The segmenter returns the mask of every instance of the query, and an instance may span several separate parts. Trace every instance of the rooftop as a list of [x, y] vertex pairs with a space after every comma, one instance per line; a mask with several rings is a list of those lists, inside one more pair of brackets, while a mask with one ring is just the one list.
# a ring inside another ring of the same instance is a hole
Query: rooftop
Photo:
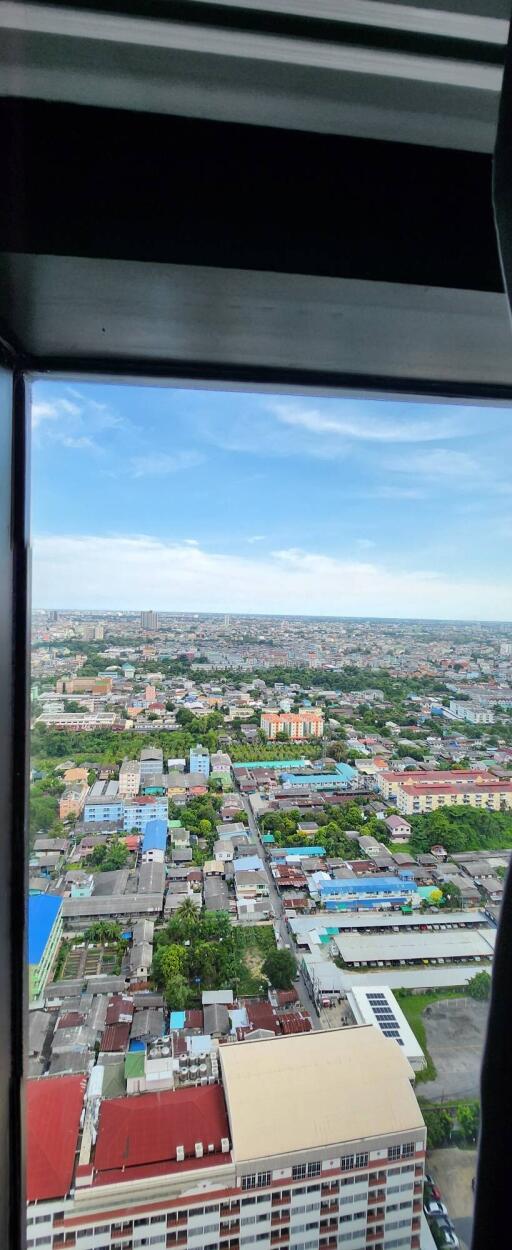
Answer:
[[280, 1156], [304, 1149], [322, 1148], [344, 1142], [423, 1128], [423, 1119], [410, 1084], [412, 1070], [400, 1049], [370, 1025], [356, 1028], [313, 1032], [220, 1048], [220, 1058], [233, 1142], [233, 1154], [237, 1163]]
[[54, 895], [31, 895], [28, 901], [28, 930], [29, 964], [34, 965], [39, 963], [44, 951], [52, 928], [62, 904], [62, 898]]
[[72, 1180], [76, 1148], [86, 1083], [86, 1079], [80, 1075], [72, 1075], [30, 1080], [27, 1085], [27, 1198], [28, 1202], [41, 1201], [64, 1196], [68, 1191]]
[[[230, 1136], [223, 1094], [219, 1084], [142, 1095], [136, 1098], [128, 1097], [103, 1102], [100, 1113], [94, 1164], [98, 1184], [121, 1178], [111, 1174], [121, 1171], [123, 1179], [144, 1175], [143, 1169], [172, 1170], [176, 1168], [178, 1147], [183, 1146], [185, 1159], [193, 1160], [193, 1166], [203, 1166], [208, 1162], [220, 1163], [219, 1156], [222, 1152], [222, 1141]], [[203, 1143], [204, 1157], [197, 1159], [195, 1153], [195, 1143]], [[229, 1154], [224, 1151], [224, 1160], [228, 1162]], [[209, 1152], [210, 1144], [215, 1148]]]

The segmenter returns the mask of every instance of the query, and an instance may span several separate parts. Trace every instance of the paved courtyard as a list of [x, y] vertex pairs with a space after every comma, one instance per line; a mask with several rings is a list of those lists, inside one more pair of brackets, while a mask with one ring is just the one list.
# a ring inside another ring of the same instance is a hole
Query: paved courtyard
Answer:
[[465, 997], [460, 999], [452, 998], [432, 1003], [423, 1014], [428, 1048], [437, 1070], [437, 1078], [420, 1086], [419, 1093], [427, 1099], [475, 1099], [479, 1097], [479, 1075], [486, 1030], [488, 1011], [488, 1004]]

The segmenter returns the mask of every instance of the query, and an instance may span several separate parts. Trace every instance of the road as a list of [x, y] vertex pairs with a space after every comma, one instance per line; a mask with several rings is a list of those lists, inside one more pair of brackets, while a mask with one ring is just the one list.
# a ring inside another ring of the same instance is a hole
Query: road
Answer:
[[[293, 937], [288, 928], [281, 899], [266, 859], [257, 824], [248, 800], [246, 796], [240, 795], [241, 801], [248, 817], [250, 831], [263, 861], [268, 881], [270, 899], [274, 921], [283, 944], [291, 947], [292, 951], [296, 955]], [[321, 1024], [315, 1004], [310, 994], [302, 973], [294, 983], [302, 1005], [310, 1014], [314, 1029], [321, 1029]]]

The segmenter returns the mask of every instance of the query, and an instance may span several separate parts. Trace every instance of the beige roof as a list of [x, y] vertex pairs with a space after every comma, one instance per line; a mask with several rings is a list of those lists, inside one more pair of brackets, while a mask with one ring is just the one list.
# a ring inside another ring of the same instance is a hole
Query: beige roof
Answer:
[[307, 1033], [254, 1042], [249, 1048], [244, 1042], [220, 1048], [220, 1057], [232, 1135], [234, 1159], [237, 1164], [272, 1156], [422, 1128], [423, 1119], [410, 1083], [413, 1075], [410, 1065], [398, 1046], [370, 1025], [357, 1027]]

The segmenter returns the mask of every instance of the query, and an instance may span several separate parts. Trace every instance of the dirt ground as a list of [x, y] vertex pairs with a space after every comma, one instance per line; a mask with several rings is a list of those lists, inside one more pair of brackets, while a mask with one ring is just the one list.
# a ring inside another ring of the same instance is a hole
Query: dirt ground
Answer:
[[488, 1004], [465, 997], [442, 1000], [431, 1004], [423, 1014], [427, 1037], [427, 1045], [437, 1071], [437, 1079], [421, 1085], [420, 1091], [422, 1096], [428, 1099], [473, 1099], [479, 1097], [479, 1075], [486, 1030], [488, 1011]]
[[438, 1185], [460, 1241], [461, 1250], [469, 1250], [471, 1236], [473, 1213], [473, 1195], [471, 1187], [472, 1178], [476, 1172], [476, 1149], [463, 1150], [453, 1147], [431, 1151], [427, 1158], [427, 1170]]

